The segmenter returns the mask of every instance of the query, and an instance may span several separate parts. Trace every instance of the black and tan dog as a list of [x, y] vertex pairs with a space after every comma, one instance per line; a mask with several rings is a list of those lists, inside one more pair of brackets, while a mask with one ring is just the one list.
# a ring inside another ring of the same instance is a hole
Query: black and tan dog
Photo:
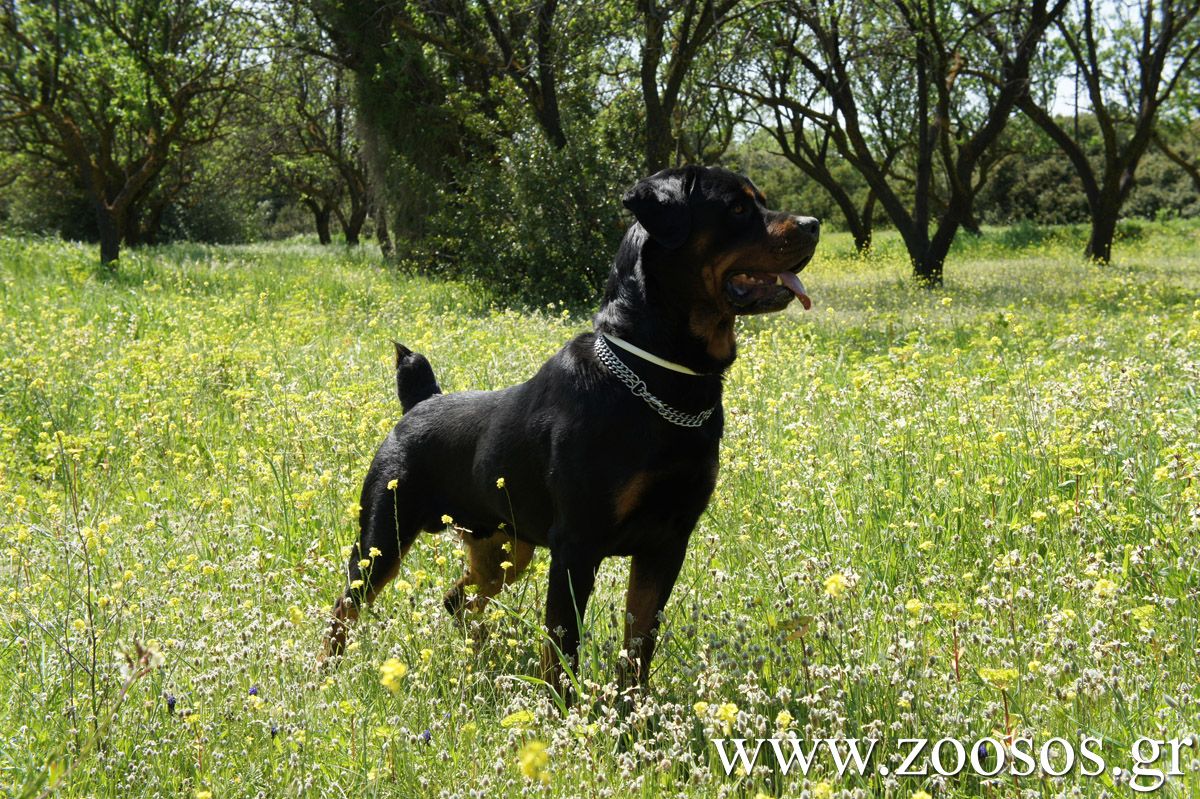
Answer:
[[592, 332], [574, 337], [527, 382], [502, 390], [441, 394], [428, 360], [397, 345], [397, 387], [405, 414], [378, 451], [363, 485], [360, 516], [361, 536], [348, 564], [348, 587], [335, 605], [326, 650], [334, 655], [344, 648], [347, 625], [392, 577], [419, 532], [444, 530], [444, 514], [468, 531], [469, 568], [444, 600], [451, 613], [480, 609], [529, 565], [535, 545], [550, 549], [543, 670], [548, 680], [560, 677], [554, 645], [568, 660], [578, 655], [580, 619], [602, 558], [631, 556], [625, 632], [628, 661], [621, 664], [624, 683], [645, 682], [660, 618], [682, 564], [689, 538], [715, 487], [722, 430], [722, 375], [735, 358], [734, 322], [737, 315], [783, 310], [794, 297], [811, 306], [796, 273], [810, 261], [818, 239], [818, 220], [767, 210], [763, 196], [745, 177], [722, 169], [689, 167], [667, 170], [638, 182], [623, 199], [636, 218], [620, 246]]

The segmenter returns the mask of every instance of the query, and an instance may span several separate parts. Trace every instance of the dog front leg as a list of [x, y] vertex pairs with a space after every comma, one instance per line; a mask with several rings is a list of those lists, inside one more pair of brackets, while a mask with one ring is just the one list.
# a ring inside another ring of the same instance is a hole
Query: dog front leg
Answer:
[[686, 538], [683, 546], [673, 546], [668, 550], [634, 555], [631, 560], [629, 582], [626, 596], [625, 643], [625, 656], [620, 660], [619, 679], [622, 688], [647, 685], [650, 672], [650, 664], [656, 644], [661, 615], [666, 605], [683, 562], [686, 546]]
[[569, 689], [563, 685], [563, 662], [575, 669], [578, 665], [578, 653], [580, 641], [580, 622], [584, 616], [587, 603], [594, 586], [599, 559], [588, 555], [582, 555], [570, 549], [552, 549], [546, 608], [546, 630], [549, 638], [542, 646], [542, 678], [569, 698]]

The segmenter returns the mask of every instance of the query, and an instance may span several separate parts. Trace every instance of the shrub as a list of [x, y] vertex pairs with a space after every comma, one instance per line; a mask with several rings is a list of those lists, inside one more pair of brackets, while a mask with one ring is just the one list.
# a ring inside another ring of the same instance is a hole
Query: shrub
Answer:
[[457, 190], [446, 192], [436, 234], [431, 235], [420, 258], [422, 270], [471, 280], [487, 287], [498, 299], [533, 304], [561, 301], [573, 306], [593, 302], [606, 277], [617, 246], [627, 225], [620, 202], [621, 194], [636, 177], [636, 167], [602, 143], [575, 139], [560, 151], [553, 148], [539, 135], [530, 133], [501, 143], [495, 160], [469, 162], [456, 177]]

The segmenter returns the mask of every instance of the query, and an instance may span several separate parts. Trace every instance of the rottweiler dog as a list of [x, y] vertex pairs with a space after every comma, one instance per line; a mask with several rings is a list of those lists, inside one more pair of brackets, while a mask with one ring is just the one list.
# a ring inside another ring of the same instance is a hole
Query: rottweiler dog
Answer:
[[818, 220], [766, 209], [764, 197], [748, 178], [724, 169], [691, 166], [666, 170], [637, 182], [622, 199], [635, 218], [620, 246], [591, 332], [573, 338], [524, 383], [501, 390], [442, 394], [428, 360], [397, 344], [397, 388], [404, 414], [377, 452], [361, 490], [360, 538], [349, 559], [346, 588], [335, 604], [325, 653], [341, 653], [349, 624], [393, 576], [420, 531], [444, 531], [448, 515], [463, 533], [469, 557], [466, 572], [444, 599], [450, 613], [481, 609], [528, 566], [537, 545], [551, 550], [542, 659], [544, 677], [553, 683], [561, 679], [561, 664], [577, 657], [581, 619], [602, 559], [612, 556], [631, 556], [621, 683], [634, 686], [647, 680], [659, 620], [682, 565], [689, 538], [715, 487], [722, 425], [722, 375], [735, 359], [735, 318], [740, 315], [779, 311], [797, 297], [806, 309], [811, 305], [797, 274], [811, 260], [820, 234]]

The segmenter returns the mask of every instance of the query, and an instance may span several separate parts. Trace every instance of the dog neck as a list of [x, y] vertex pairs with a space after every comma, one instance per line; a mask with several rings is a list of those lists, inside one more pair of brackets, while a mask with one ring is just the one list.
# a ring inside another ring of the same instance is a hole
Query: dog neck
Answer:
[[635, 355], [648, 362], [666, 369], [679, 373], [694, 376], [703, 376], [703, 374], [687, 367], [659, 357], [636, 346], [615, 335], [609, 334], [597, 334], [603, 336], [607, 342]]
[[719, 379], [737, 356], [731, 333], [733, 319], [721, 320], [729, 326], [728, 345], [714, 353], [711, 339], [705, 337], [697, 327], [698, 312], [690, 299], [676, 296], [664, 290], [653, 276], [646, 274], [642, 258], [643, 248], [658, 246], [648, 241], [638, 225], [633, 227], [622, 243], [609, 278], [600, 308], [594, 318], [595, 331], [619, 338], [657, 357], [680, 365], [703, 376]]

